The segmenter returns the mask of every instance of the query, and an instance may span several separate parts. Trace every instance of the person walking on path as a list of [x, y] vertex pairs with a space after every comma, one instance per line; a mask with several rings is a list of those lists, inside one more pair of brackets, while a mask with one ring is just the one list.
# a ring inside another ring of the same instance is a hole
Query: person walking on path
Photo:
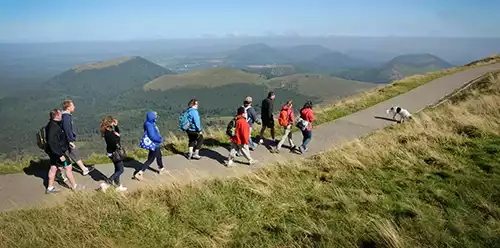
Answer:
[[149, 168], [149, 166], [153, 163], [155, 159], [158, 165], [159, 170], [159, 174], [163, 174], [166, 171], [163, 165], [162, 158], [161, 147], [161, 143], [163, 143], [163, 139], [156, 124], [157, 117], [158, 117], [156, 112], [148, 112], [146, 116], [146, 120], [144, 123], [144, 132], [145, 134], [142, 140], [146, 139], [150, 146], [147, 160], [140, 169], [134, 174], [134, 178], [138, 180], [143, 180], [143, 174], [145, 170]]
[[280, 126], [284, 128], [284, 134], [278, 144], [274, 151], [275, 153], [279, 153], [282, 146], [285, 142], [285, 140], [288, 140], [290, 147], [290, 152], [295, 151], [296, 147], [292, 139], [292, 129], [294, 121], [293, 105], [293, 101], [292, 100], [288, 100], [285, 105], [282, 106], [279, 117], [279, 122]]
[[124, 165], [125, 153], [121, 145], [120, 131], [118, 125], [118, 120], [111, 116], [107, 116], [101, 121], [100, 130], [101, 137], [103, 137], [106, 143], [106, 151], [107, 155], [113, 163], [115, 168], [114, 173], [110, 176], [106, 182], [101, 183], [101, 189], [105, 192], [110, 185], [114, 185], [116, 187], [116, 191], [122, 192], [127, 190], [127, 188], [122, 186], [120, 182], [120, 177], [124, 171]]
[[231, 137], [231, 143], [229, 156], [227, 162], [226, 160], [226, 165], [229, 167], [233, 165], [233, 160], [236, 155], [239, 150], [247, 160], [248, 158], [249, 165], [254, 165], [257, 161], [253, 159], [250, 154], [248, 138], [249, 134], [249, 125], [246, 119], [245, 108], [243, 107], [238, 108], [236, 118], [235, 116], [234, 136]]
[[188, 159], [194, 159], [198, 160], [201, 159], [199, 152], [203, 144], [204, 138], [203, 138], [201, 125], [199, 111], [198, 113], [198, 108], [199, 102], [195, 99], [191, 99], [188, 105], [187, 115], [187, 119], [189, 123], [189, 126], [186, 131], [189, 140], [188, 147]]
[[55, 109], [50, 111], [49, 116], [50, 116], [50, 120], [46, 126], [45, 130], [46, 136], [46, 142], [45, 151], [48, 155], [50, 160], [50, 169], [48, 175], [48, 183], [46, 193], [57, 193], [59, 190], [54, 187], [55, 176], [58, 169], [64, 168], [70, 185], [67, 185], [72, 189], [84, 189], [76, 184], [72, 171], [72, 167], [65, 156], [66, 151], [70, 148], [64, 132], [60, 126], [61, 124], [62, 116], [61, 111]]
[[87, 168], [82, 161], [79, 155], [79, 151], [76, 146], [75, 141], [76, 143], [76, 136], [75, 129], [72, 118], [72, 114], [75, 110], [75, 106], [72, 100], [65, 100], [62, 104], [63, 109], [61, 126], [67, 138], [69, 145], [69, 149], [67, 153], [68, 157], [75, 163], [77, 164], [81, 171], [82, 175], [88, 175], [88, 173], [94, 169], [93, 167]]
[[249, 125], [249, 139], [248, 137], [249, 142], [249, 146], [250, 150], [256, 149], [257, 145], [254, 141], [253, 143], [252, 136], [251, 138], [254, 123], [261, 124], [261, 122], [257, 119], [257, 115], [255, 110], [252, 106], [252, 97], [248, 96], [247, 96], [244, 101], [243, 106], [245, 108], [246, 116], [247, 121]]
[[262, 144], [264, 143], [263, 139], [266, 128], [269, 128], [270, 130], [273, 141], [275, 141], [275, 135], [274, 118], [273, 114], [274, 110], [273, 104], [275, 97], [275, 93], [271, 91], [271, 92], [268, 93], [268, 97], [262, 101], [261, 111], [262, 127], [259, 138], [260, 138], [259, 143]]
[[311, 101], [307, 101], [304, 105], [300, 112], [300, 119], [298, 124], [301, 129], [303, 137], [303, 142], [299, 149], [300, 149], [300, 153], [303, 153], [307, 151], [307, 146], [310, 141], [311, 141], [312, 137], [312, 130], [313, 126], [312, 124], [314, 120], [314, 114], [312, 109], [312, 105], [313, 106]]

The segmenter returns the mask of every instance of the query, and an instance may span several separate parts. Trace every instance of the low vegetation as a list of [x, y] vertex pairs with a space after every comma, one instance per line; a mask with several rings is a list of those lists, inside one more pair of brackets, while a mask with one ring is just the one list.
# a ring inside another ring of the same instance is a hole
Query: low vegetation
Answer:
[[364, 138], [346, 143], [304, 160], [291, 163], [270, 165], [257, 173], [241, 178], [213, 180], [186, 185], [136, 191], [124, 196], [116, 194], [83, 192], [71, 195], [63, 204], [53, 207], [12, 211], [0, 213], [0, 247], [52, 247], [54, 243], [64, 247], [394, 247], [497, 247], [499, 242], [500, 214], [500, 160], [498, 156], [500, 149], [500, 78], [492, 76], [437, 108], [416, 115], [414, 121], [384, 129]]
[[[425, 84], [435, 79], [461, 71], [466, 69], [495, 63], [500, 61], [500, 55], [494, 55], [480, 61], [474, 62], [466, 66], [450, 68], [445, 70], [424, 75], [417, 75], [393, 82], [391, 84], [336, 101], [332, 103], [315, 107], [316, 123], [321, 124], [326, 123], [358, 111], [372, 106]], [[0, 165], [0, 174], [22, 172], [25, 167], [30, 164], [30, 161], [39, 159], [31, 156], [25, 156], [18, 159], [3, 159]], [[170, 143], [163, 147], [165, 154], [185, 153], [187, 149], [187, 139], [183, 136], [177, 136], [170, 132], [167, 139]], [[218, 127], [216, 125], [205, 130], [204, 135], [209, 141], [208, 146], [214, 146], [227, 145], [229, 140], [224, 134], [224, 126]], [[128, 154], [131, 159], [144, 160], [147, 156], [146, 151], [138, 150], [135, 144], [132, 146], [129, 145]], [[93, 154], [85, 160], [87, 164], [109, 163], [109, 159], [103, 155], [97, 154]], [[259, 128], [255, 128], [253, 135], [258, 135]]]

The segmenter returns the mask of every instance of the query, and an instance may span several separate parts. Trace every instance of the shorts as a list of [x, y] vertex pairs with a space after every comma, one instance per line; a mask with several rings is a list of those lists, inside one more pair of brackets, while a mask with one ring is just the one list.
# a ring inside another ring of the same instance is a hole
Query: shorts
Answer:
[[75, 163], [80, 160], [81, 160], [81, 159], [78, 148], [72, 149], [71, 146], [65, 154], [68, 157], [74, 162], [72, 163]]
[[268, 128], [273, 128], [274, 126], [274, 119], [266, 120], [267, 119], [262, 119], [262, 125]]
[[51, 166], [61, 167], [65, 167], [70, 165], [71, 164], [67, 162], [69, 161], [62, 162], [61, 160], [60, 162], [60, 157], [55, 155], [49, 155], [50, 163]]

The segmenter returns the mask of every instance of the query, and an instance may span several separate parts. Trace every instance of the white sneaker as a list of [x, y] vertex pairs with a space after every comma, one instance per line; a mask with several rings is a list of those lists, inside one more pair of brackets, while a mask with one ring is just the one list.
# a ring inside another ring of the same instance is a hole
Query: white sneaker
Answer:
[[228, 160], [227, 162], [226, 160], [226, 165], [227, 167], [231, 167], [233, 164], [234, 163], [233, 160]]
[[122, 192], [127, 191], [127, 188], [121, 185], [118, 187], [116, 187], [116, 191], [118, 192]]
[[259, 144], [262, 144], [260, 145], [264, 144], [264, 140], [262, 139], [260, 139], [259, 142]]
[[90, 170], [86, 168], [86, 170], [85, 168], [82, 172], [83, 177], [84, 176], [88, 175], [90, 171], [88, 171]]
[[167, 171], [165, 168], [161, 168], [161, 170], [160, 168], [158, 173], [161, 175], [165, 174]]
[[103, 192], [105, 192], [110, 186], [110, 185], [104, 182], [102, 182], [101, 184], [100, 182], [100, 187]]
[[71, 189], [74, 190], [84, 190], [86, 187], [83, 185], [77, 184]]

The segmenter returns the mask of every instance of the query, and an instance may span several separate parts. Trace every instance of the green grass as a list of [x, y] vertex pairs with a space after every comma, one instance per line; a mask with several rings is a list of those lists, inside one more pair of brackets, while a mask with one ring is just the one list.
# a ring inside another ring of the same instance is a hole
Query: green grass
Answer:
[[[339, 100], [329, 104], [317, 106], [315, 108], [316, 125], [324, 124], [372, 106], [401, 94], [405, 93], [419, 86], [423, 85], [441, 77], [471, 68], [495, 63], [500, 60], [500, 55], [495, 55], [478, 61], [473, 62], [466, 66], [452, 68], [437, 72], [430, 73], [425, 75], [418, 75], [399, 80], [383, 87]], [[31, 160], [37, 161], [41, 159], [31, 156], [28, 156], [17, 159], [3, 159], [0, 165], [0, 174], [5, 174], [22, 172], [25, 167], [30, 164]], [[184, 137], [177, 137], [171, 134], [168, 139], [170, 143], [165, 145], [162, 151], [164, 155], [170, 155], [178, 153], [186, 153], [188, 140]], [[209, 148], [221, 145], [226, 145], [230, 142], [224, 133], [224, 127], [208, 129], [203, 136], [211, 141], [204, 146]], [[85, 163], [90, 164], [100, 164], [109, 163], [109, 158], [100, 154], [93, 154], [85, 159]], [[130, 159], [143, 160], [147, 158], [147, 151], [135, 148], [131, 148], [127, 150]], [[254, 137], [259, 134], [260, 128], [256, 125], [252, 133]], [[277, 125], [278, 135], [282, 135], [282, 130]]]
[[364, 138], [342, 144], [326, 152], [301, 161], [266, 166], [263, 170], [245, 177], [222, 180], [212, 180], [186, 185], [139, 190], [124, 196], [112, 193], [83, 192], [71, 194], [65, 202], [54, 207], [29, 209], [0, 213], [0, 247], [51, 247], [55, 244], [64, 247], [400, 247], [498, 247], [500, 239], [500, 159], [497, 155], [500, 150], [500, 78], [491, 77], [491, 83], [474, 87], [454, 98], [452, 102], [416, 115], [414, 121], [384, 129]]

